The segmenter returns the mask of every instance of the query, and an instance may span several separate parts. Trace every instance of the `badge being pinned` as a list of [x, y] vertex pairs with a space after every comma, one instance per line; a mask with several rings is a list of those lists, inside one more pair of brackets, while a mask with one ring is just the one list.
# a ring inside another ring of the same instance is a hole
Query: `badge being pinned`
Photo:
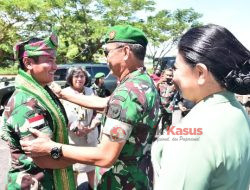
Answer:
[[39, 129], [42, 128], [44, 123], [45, 123], [44, 116], [42, 115], [37, 115], [29, 119], [28, 120], [30, 129], [31, 128]]
[[126, 138], [126, 133], [124, 129], [120, 127], [113, 127], [110, 131], [110, 137], [112, 141], [114, 141], [125, 140]]
[[58, 47], [58, 35], [57, 37], [56, 32], [53, 32], [50, 37], [49, 37], [51, 42], [52, 42], [55, 47]]

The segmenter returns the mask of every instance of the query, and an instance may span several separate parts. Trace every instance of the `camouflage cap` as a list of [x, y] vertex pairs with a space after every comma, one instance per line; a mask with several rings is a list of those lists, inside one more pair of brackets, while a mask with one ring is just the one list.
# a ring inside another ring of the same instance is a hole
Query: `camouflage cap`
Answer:
[[105, 74], [102, 72], [98, 72], [97, 74], [96, 72], [95, 79], [97, 79], [103, 77], [105, 77]]
[[117, 25], [112, 27], [108, 30], [108, 31], [105, 38], [105, 42], [107, 43], [118, 42], [122, 42], [135, 44], [139, 44], [146, 48], [148, 41], [144, 33], [139, 29], [129, 25]]
[[[51, 36], [43, 40], [32, 43], [28, 43], [29, 41], [30, 40], [26, 41], [17, 43], [14, 47], [14, 55], [15, 59], [18, 59], [24, 57], [29, 57], [45, 55], [46, 56], [51, 55], [51, 54], [49, 50], [56, 50], [58, 46], [58, 38], [56, 34], [52, 32]], [[24, 51], [21, 56], [20, 51], [20, 47], [23, 46]]]

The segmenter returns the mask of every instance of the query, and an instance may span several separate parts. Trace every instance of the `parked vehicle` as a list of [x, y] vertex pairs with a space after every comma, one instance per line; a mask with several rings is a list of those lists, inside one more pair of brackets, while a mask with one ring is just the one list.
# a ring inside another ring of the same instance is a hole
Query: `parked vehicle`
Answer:
[[14, 81], [15, 77], [1, 77], [0, 80], [0, 114], [1, 116], [4, 108], [4, 107], [13, 93], [15, 89], [14, 85]]
[[157, 68], [159, 68], [161, 71], [168, 68], [172, 68], [175, 62], [176, 57], [172, 57], [174, 56], [170, 57], [166, 57], [156, 58], [157, 63], [158, 61]]

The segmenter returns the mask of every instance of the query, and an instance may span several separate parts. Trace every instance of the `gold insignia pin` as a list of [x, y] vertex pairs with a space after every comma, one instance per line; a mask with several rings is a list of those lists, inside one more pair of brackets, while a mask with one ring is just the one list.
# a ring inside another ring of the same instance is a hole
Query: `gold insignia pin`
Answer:
[[116, 31], [111, 31], [109, 35], [109, 39], [111, 40], [114, 39], [116, 33], [114, 32]]

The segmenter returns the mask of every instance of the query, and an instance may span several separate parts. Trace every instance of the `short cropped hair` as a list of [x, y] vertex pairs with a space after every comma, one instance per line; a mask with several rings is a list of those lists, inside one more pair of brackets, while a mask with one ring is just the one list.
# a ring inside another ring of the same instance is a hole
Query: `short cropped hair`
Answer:
[[143, 47], [143, 46], [139, 44], [125, 43], [117, 43], [118, 46], [125, 46], [125, 45], [130, 47], [131, 51], [132, 51], [136, 58], [143, 61], [145, 57], [146, 53], [146, 47]]

